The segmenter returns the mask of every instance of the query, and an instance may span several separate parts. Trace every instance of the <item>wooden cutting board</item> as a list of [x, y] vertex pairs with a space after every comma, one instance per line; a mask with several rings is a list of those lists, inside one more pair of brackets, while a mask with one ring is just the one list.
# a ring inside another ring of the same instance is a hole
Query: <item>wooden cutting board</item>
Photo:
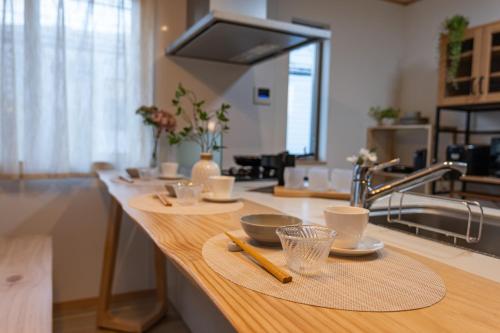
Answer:
[[275, 196], [284, 197], [310, 197], [331, 199], [342, 200], [350, 200], [350, 193], [345, 193], [332, 191], [322, 192], [317, 192], [311, 191], [307, 189], [294, 189], [286, 188], [282, 186], [275, 186], [273, 192]]

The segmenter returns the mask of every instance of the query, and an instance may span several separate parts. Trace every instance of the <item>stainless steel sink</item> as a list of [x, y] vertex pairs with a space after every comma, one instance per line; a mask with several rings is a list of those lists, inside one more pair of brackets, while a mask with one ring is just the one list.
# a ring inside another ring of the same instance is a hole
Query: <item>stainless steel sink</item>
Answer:
[[[387, 218], [388, 212], [387, 208], [373, 208], [370, 213], [370, 223], [396, 230], [416, 234], [421, 237], [434, 240], [499, 258], [500, 258], [500, 217], [484, 214], [483, 225], [480, 242], [476, 243], [468, 243], [462, 239], [458, 239], [434, 232], [397, 223], [388, 223]], [[402, 210], [401, 219], [407, 221], [423, 225], [427, 227], [441, 229], [454, 233], [466, 234], [467, 230], [468, 220], [469, 215], [465, 210], [439, 207], [417, 206], [405, 206]], [[472, 214], [471, 235], [477, 235], [479, 227], [479, 214]], [[395, 218], [399, 215], [399, 210], [393, 209], [390, 216]]]

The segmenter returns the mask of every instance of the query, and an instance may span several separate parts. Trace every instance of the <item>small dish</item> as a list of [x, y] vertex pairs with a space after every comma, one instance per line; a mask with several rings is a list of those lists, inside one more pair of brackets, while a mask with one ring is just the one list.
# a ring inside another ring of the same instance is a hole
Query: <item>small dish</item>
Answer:
[[381, 241], [371, 237], [366, 236], [359, 242], [355, 248], [343, 248], [335, 247], [335, 241], [333, 244], [330, 251], [335, 254], [345, 256], [361, 256], [371, 254], [383, 248], [384, 248], [384, 243]]
[[234, 197], [236, 196], [229, 197], [223, 198], [225, 197], [217, 197], [212, 194], [214, 193], [209, 192], [207, 193], [206, 193], [202, 196], [203, 200], [210, 202], [219, 203], [230, 203], [235, 202], [241, 199], [240, 197]]
[[161, 175], [161, 173], [158, 177], [159, 179], [164, 180], [179, 180], [184, 178], [184, 175], [180, 174], [172, 175]]
[[295, 225], [301, 225], [303, 220], [292, 216], [277, 214], [255, 214], [241, 217], [240, 222], [245, 233], [251, 238], [261, 244], [266, 245], [276, 245], [281, 243], [276, 231], [279, 227]]

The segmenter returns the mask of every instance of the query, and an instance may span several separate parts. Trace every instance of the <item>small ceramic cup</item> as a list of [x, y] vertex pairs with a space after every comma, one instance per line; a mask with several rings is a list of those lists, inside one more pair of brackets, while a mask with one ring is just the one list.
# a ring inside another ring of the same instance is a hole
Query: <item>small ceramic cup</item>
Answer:
[[344, 206], [335, 206], [333, 207], [329, 207], [324, 210], [326, 225], [337, 232], [337, 236], [334, 243], [334, 247], [345, 248], [356, 248], [363, 235], [368, 223], [369, 210], [360, 207]]
[[161, 176], [169, 177], [173, 177], [177, 175], [178, 165], [178, 163], [172, 162], [163, 162], [165, 163], [161, 163]]
[[232, 193], [235, 180], [235, 177], [231, 176], [210, 176], [208, 180], [209, 189], [212, 193], [213, 198], [222, 199], [228, 199], [232, 197]]

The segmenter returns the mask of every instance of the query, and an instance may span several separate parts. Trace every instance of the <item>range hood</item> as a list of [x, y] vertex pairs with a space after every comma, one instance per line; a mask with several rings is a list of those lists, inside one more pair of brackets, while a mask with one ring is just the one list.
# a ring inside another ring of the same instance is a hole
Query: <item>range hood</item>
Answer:
[[329, 30], [245, 15], [230, 11], [212, 10], [197, 21], [173, 43], [166, 50], [166, 54], [176, 56], [201, 59], [236, 64], [251, 65], [279, 55], [312, 42], [329, 39], [332, 35]]

